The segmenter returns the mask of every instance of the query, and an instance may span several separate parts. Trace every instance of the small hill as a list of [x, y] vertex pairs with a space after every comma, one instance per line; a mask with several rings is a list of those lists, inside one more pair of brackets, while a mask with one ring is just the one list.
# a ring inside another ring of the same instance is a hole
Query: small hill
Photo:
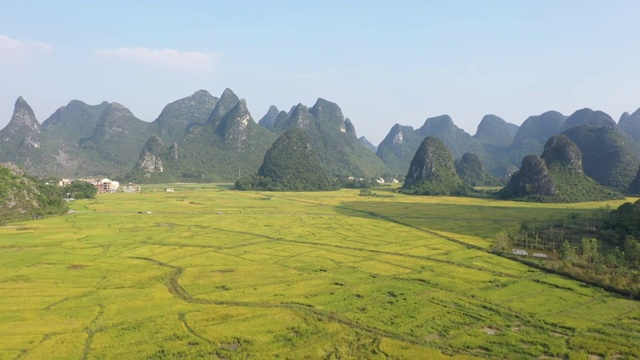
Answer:
[[584, 166], [584, 172], [599, 183], [606, 186], [622, 191], [626, 189], [634, 178], [638, 165], [638, 161], [637, 157], [630, 146], [632, 142], [624, 136], [619, 130], [609, 126], [599, 127], [584, 125], [567, 130], [563, 134], [576, 144], [582, 153]]
[[464, 195], [469, 193], [473, 190], [457, 175], [454, 164], [453, 157], [451, 153], [442, 140], [432, 136], [429, 136], [424, 139], [411, 162], [409, 170], [406, 176], [402, 191], [409, 194], [422, 195]]
[[31, 219], [49, 215], [61, 214], [65, 212], [67, 208], [63, 200], [62, 192], [61, 188], [51, 185], [47, 185], [29, 176], [22, 170], [12, 163], [0, 163], [0, 224], [12, 221]]
[[517, 172], [512, 175], [509, 182], [499, 193], [500, 197], [506, 199], [521, 199], [529, 201], [539, 201], [548, 200], [549, 202], [557, 196], [557, 190], [555, 184], [550, 176], [549, 171], [544, 161], [539, 157], [535, 155], [528, 155], [523, 158], [521, 167]]
[[358, 141], [368, 149], [374, 153], [377, 151], [377, 147], [370, 142], [365, 136], [360, 136], [362, 137], [358, 138]]
[[272, 129], [280, 113], [280, 112], [276, 106], [272, 105], [268, 110], [268, 112], [259, 120], [258, 124], [263, 127], [267, 129]]
[[483, 117], [477, 128], [476, 134], [472, 137], [476, 140], [484, 144], [507, 146], [512, 143], [519, 127], [514, 124], [508, 123], [498, 116], [489, 114]]
[[582, 154], [574, 142], [565, 136], [561, 135], [557, 135], [550, 138], [545, 145], [544, 151], [541, 157], [549, 167], [553, 166], [556, 164], [563, 166], [568, 172], [576, 174], [583, 174]]
[[236, 188], [242, 190], [291, 191], [324, 191], [337, 189], [336, 182], [330, 179], [326, 170], [322, 165], [312, 148], [310, 139], [301, 128], [291, 128], [283, 133], [273, 144], [264, 156], [264, 160], [256, 176], [236, 181]]
[[499, 196], [508, 199], [519, 199], [527, 201], [554, 202], [569, 202], [598, 201], [623, 198], [620, 193], [603, 187], [583, 173], [582, 160], [582, 155], [576, 144], [563, 135], [557, 135], [550, 138], [545, 145], [544, 151], [541, 157], [534, 155], [529, 155], [523, 158], [520, 170], [513, 174], [508, 184], [500, 191]]
[[475, 153], [464, 153], [460, 159], [455, 162], [456, 173], [468, 184], [472, 186], [489, 186], [500, 185], [498, 179], [492, 177], [486, 172], [480, 159]]

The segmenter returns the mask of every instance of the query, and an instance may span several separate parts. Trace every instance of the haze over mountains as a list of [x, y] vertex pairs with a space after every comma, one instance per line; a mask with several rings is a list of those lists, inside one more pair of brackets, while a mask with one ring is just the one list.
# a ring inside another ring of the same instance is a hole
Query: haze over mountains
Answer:
[[[202, 90], [166, 105], [156, 120], [148, 122], [141, 121], [122, 104], [105, 102], [92, 106], [76, 100], [60, 108], [40, 125], [31, 108], [22, 97], [17, 100], [11, 121], [0, 132], [0, 161], [12, 161], [36, 176], [76, 177], [107, 176], [143, 182], [193, 181], [234, 181], [243, 176], [256, 173], [267, 151], [279, 135], [292, 128], [304, 130], [319, 161], [331, 177], [403, 177], [408, 173], [410, 163], [423, 140], [430, 136], [440, 139], [457, 161], [467, 152], [466, 160], [481, 161], [482, 168], [495, 177], [507, 177], [520, 167], [523, 158], [530, 154], [541, 155], [548, 138], [562, 133], [575, 143], [582, 153], [585, 174], [605, 185], [620, 190], [627, 188], [637, 174], [640, 136], [640, 110], [623, 114], [618, 125], [607, 113], [582, 108], [569, 116], [553, 111], [530, 116], [519, 127], [491, 114], [484, 116], [478, 125], [476, 133], [472, 135], [459, 128], [449, 115], [429, 117], [420, 128], [395, 124], [377, 147], [363, 137], [359, 138], [351, 120], [345, 117], [337, 104], [320, 98], [310, 107], [298, 103], [287, 111], [271, 106], [257, 123], [249, 112], [246, 101], [240, 98], [229, 88], [218, 98]], [[491, 179], [483, 174], [482, 179]]]

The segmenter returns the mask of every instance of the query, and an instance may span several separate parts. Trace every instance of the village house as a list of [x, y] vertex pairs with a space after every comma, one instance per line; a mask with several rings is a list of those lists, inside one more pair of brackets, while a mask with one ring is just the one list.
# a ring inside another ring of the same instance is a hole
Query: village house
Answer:
[[141, 186], [138, 184], [129, 183], [123, 187], [123, 192], [128, 193], [137, 193], [141, 192]]
[[93, 184], [97, 187], [98, 193], [111, 193], [116, 192], [119, 186], [119, 182], [115, 181], [111, 181], [110, 179], [106, 178], [94, 182], [96, 183]]
[[66, 179], [62, 178], [58, 183], [58, 186], [63, 187], [68, 185], [71, 184], [72, 180], [70, 179]]

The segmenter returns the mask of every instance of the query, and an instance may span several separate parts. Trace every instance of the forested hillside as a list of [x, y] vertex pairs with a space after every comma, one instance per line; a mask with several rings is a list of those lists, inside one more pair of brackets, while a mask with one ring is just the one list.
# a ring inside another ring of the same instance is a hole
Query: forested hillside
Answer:
[[40, 218], [44, 216], [62, 214], [68, 209], [63, 199], [63, 188], [53, 185], [48, 185], [43, 182], [29, 176], [21, 169], [11, 163], [0, 163], [0, 224], [4, 224], [11, 221], [33, 219]]

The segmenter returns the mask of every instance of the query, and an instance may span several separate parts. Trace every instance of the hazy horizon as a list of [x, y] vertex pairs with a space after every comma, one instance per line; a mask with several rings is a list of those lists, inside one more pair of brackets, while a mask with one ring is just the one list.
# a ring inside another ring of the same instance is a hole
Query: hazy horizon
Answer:
[[567, 1], [560, 3], [545, 0], [529, 3], [504, 1], [439, 3], [407, 1], [392, 3], [378, 1], [330, 2], [321, 7], [291, 1], [188, 4], [161, 1], [149, 5], [119, 1], [88, 5], [74, 1], [58, 4], [35, 0], [1, 5], [0, 24], [0, 129], [9, 122], [17, 96], [23, 96], [33, 109], [40, 124], [58, 108], [75, 99], [94, 105], [105, 101], [122, 103], [143, 121], [154, 121], [165, 105], [203, 89], [218, 97], [226, 87], [245, 99], [256, 123], [272, 104], [284, 111], [299, 103], [312, 106], [318, 97], [337, 103], [354, 124], [358, 133], [377, 145], [395, 123], [420, 127], [427, 118], [449, 113], [457, 125], [473, 135], [480, 120], [485, 114], [494, 114], [518, 126], [529, 116], [556, 109], [566, 115], [585, 107], [606, 112], [617, 121], [623, 112], [632, 112], [640, 107], [640, 51], [634, 45], [640, 36], [635, 29], [640, 3], [633, 1]]

